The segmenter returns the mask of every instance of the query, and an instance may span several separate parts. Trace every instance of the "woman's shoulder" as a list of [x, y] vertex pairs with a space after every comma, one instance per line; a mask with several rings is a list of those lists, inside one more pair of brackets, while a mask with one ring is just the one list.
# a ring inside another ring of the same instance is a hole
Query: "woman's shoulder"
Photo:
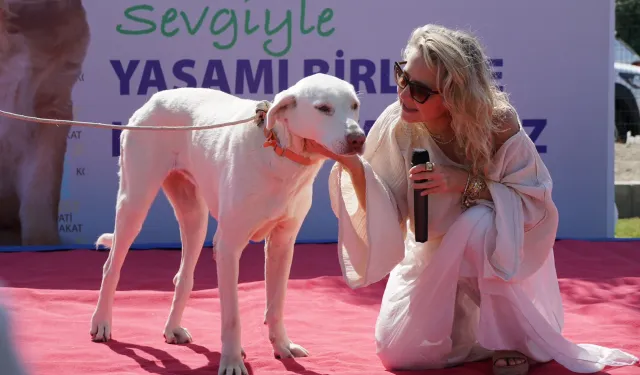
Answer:
[[518, 135], [521, 130], [520, 120], [516, 110], [511, 106], [500, 110], [495, 119], [496, 129], [494, 133], [494, 142], [496, 150], [506, 143], [510, 139]]
[[406, 142], [407, 136], [405, 131], [401, 131], [406, 128], [402, 126], [403, 122], [401, 118], [401, 107], [398, 101], [396, 100], [385, 107], [372, 126], [368, 131], [365, 149], [365, 155], [372, 155], [375, 151], [386, 148], [396, 149]]
[[387, 106], [379, 116], [377, 120], [382, 120], [389, 121], [395, 123], [399, 121], [401, 117], [401, 106], [398, 100], [395, 100]]
[[401, 108], [399, 102], [396, 100], [388, 105], [379, 115], [372, 126], [369, 131], [376, 133], [387, 133], [392, 131], [401, 120]]

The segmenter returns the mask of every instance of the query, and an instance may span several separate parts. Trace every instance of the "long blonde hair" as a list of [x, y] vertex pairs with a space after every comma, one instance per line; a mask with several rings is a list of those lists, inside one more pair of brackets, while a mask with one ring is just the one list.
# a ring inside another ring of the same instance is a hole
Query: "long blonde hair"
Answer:
[[458, 146], [464, 151], [466, 160], [473, 173], [484, 174], [490, 166], [494, 148], [494, 134], [500, 130], [500, 124], [512, 108], [506, 94], [500, 91], [493, 77], [489, 61], [478, 40], [472, 35], [462, 31], [449, 29], [438, 25], [428, 24], [413, 31], [403, 52], [404, 58], [408, 60], [410, 53], [421, 52], [428, 68], [436, 73], [437, 89], [441, 94], [444, 105], [451, 117], [451, 124]]

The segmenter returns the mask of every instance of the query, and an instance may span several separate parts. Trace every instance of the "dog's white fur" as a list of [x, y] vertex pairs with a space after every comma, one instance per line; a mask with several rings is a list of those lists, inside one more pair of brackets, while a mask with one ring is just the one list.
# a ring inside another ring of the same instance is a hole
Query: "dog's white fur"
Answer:
[[[351, 84], [332, 76], [317, 74], [305, 78], [277, 95], [267, 114], [264, 126], [275, 131], [282, 145], [315, 161], [312, 165], [304, 166], [275, 154], [272, 149], [262, 147], [265, 140], [263, 128], [251, 123], [209, 130], [153, 132], [123, 130], [121, 137], [120, 176], [114, 233], [101, 235], [96, 243], [112, 248], [104, 267], [99, 299], [92, 319], [91, 332], [94, 341], [106, 341], [111, 337], [112, 307], [121, 268], [128, 250], [138, 233], [158, 191], [161, 187], [173, 207], [180, 229], [183, 254], [179, 270], [174, 278], [175, 292], [169, 316], [164, 329], [165, 340], [170, 343], [186, 343], [192, 341], [189, 332], [180, 325], [187, 298], [193, 287], [194, 269], [205, 239], [209, 212], [217, 221], [217, 229], [213, 239], [221, 308], [221, 360], [219, 373], [247, 373], [242, 356], [237, 288], [240, 255], [249, 241], [265, 240], [265, 259], [266, 299], [265, 320], [275, 355], [280, 357], [307, 356], [307, 350], [289, 340], [283, 320], [285, 294], [296, 237], [312, 203], [312, 184], [325, 158], [305, 152], [305, 140], [312, 140], [336, 154], [361, 153], [365, 135], [359, 125], [359, 101]], [[180, 88], [156, 93], [130, 118], [128, 126], [195, 126], [239, 120], [253, 116], [258, 102], [239, 98], [216, 90], [201, 88]]]
[[[80, 0], [0, 0], [0, 105], [3, 110], [30, 116], [71, 120], [73, 116], [71, 93], [82, 67], [90, 37], [85, 11]], [[57, 221], [65, 152], [67, 147], [68, 125], [55, 126], [38, 124], [2, 117], [0, 121], [0, 223], [0, 245], [42, 245], [57, 244], [59, 240]]]

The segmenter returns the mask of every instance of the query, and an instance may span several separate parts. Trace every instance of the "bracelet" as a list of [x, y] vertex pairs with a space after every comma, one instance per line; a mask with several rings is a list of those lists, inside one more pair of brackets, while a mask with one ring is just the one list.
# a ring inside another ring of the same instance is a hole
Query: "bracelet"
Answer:
[[462, 199], [462, 203], [465, 208], [468, 208], [474, 205], [476, 200], [482, 191], [486, 189], [487, 185], [483, 178], [479, 176], [473, 176], [473, 177], [469, 174], [468, 182], [463, 193]]

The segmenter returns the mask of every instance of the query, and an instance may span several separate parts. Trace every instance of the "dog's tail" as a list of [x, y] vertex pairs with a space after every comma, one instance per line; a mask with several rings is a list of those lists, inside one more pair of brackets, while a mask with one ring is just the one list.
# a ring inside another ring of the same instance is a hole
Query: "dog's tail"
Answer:
[[95, 244], [96, 245], [96, 249], [98, 249], [100, 245], [110, 249], [112, 247], [113, 241], [113, 237], [114, 237], [113, 233], [104, 233], [98, 238]]

